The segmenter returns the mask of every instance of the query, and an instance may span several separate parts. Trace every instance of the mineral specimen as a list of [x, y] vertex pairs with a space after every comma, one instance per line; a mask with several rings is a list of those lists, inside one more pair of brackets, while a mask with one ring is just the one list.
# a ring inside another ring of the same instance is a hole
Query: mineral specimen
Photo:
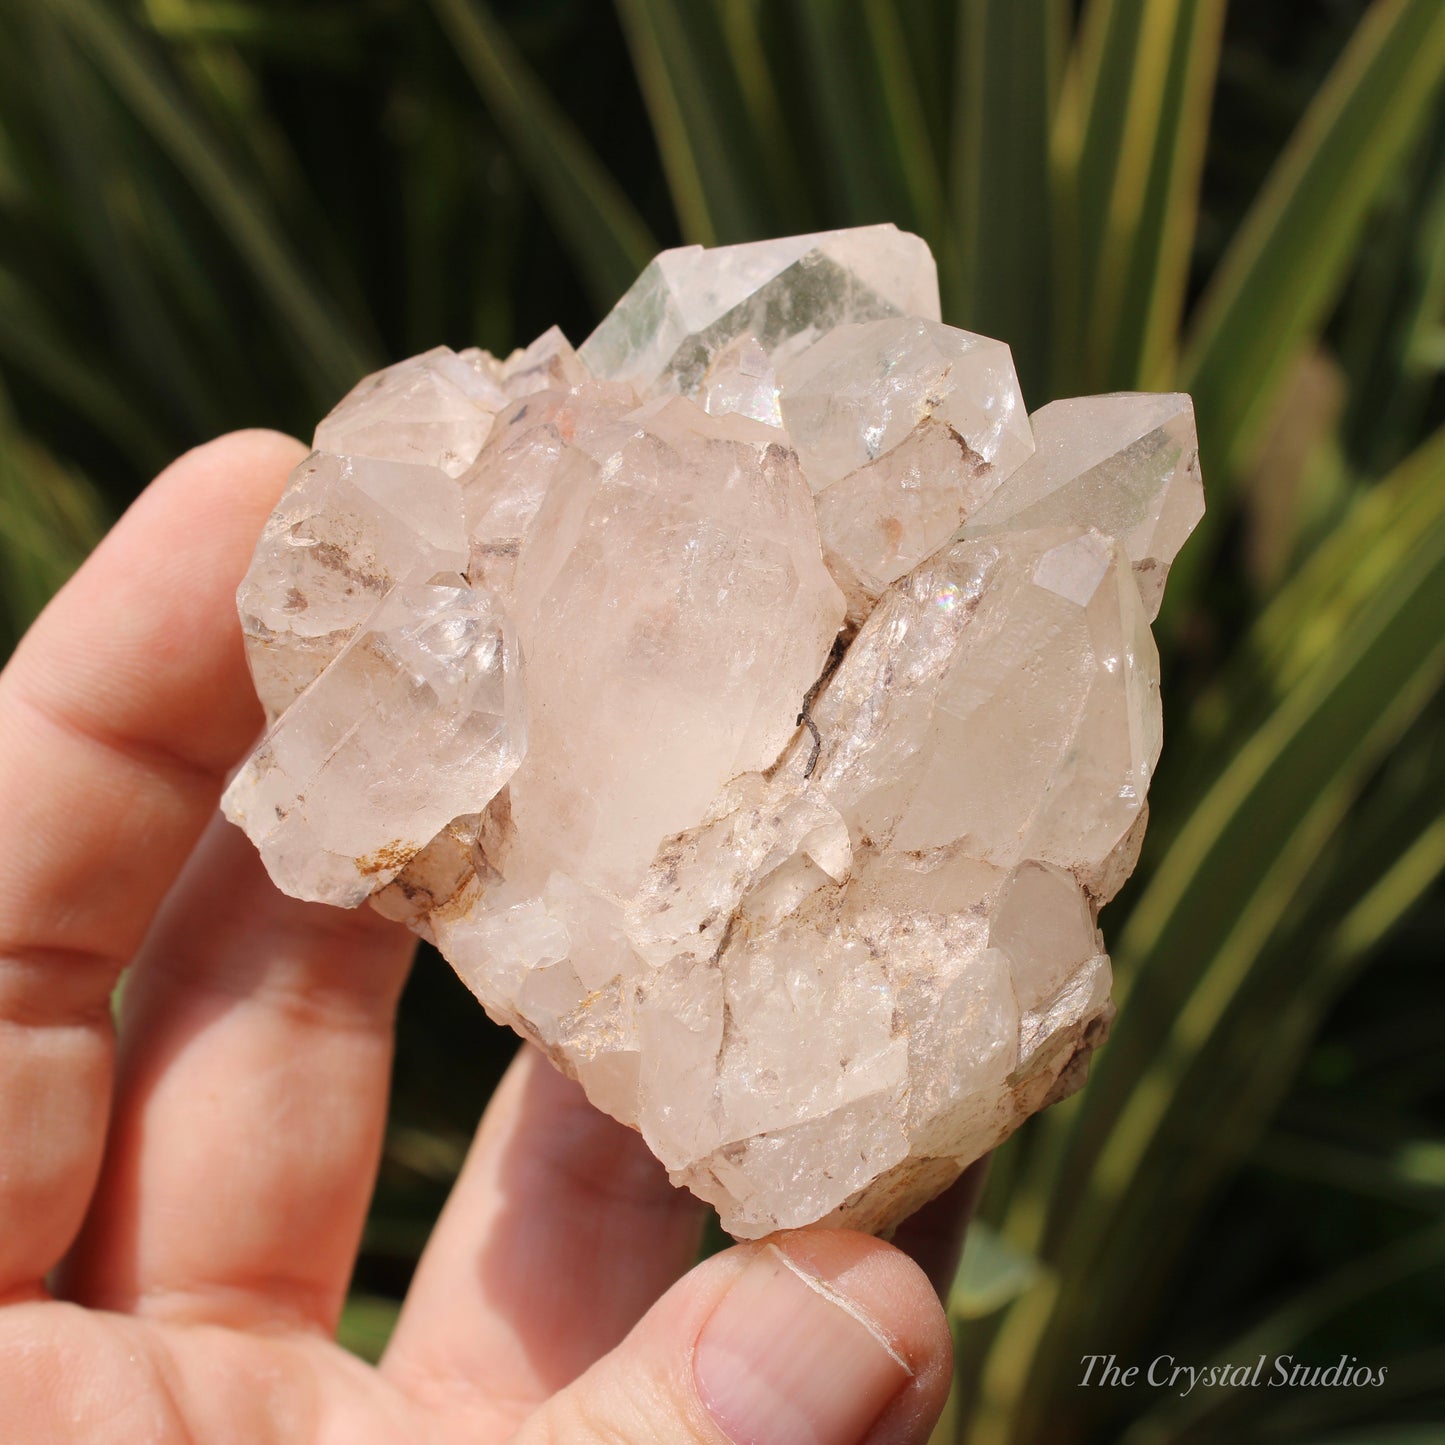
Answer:
[[576, 353], [555, 329], [507, 361], [440, 348], [363, 381], [323, 423], [263, 535], [239, 598], [251, 666], [272, 725], [225, 798], [282, 888], [304, 898], [373, 906], [435, 941], [492, 1015], [534, 1041], [603, 1108], [640, 1131], [675, 1179], [712, 1203], [740, 1238], [819, 1221], [882, 1231], [932, 1196], [1037, 1109], [1077, 1087], [1111, 1017], [1109, 968], [1095, 918], [1135, 864], [1161, 735], [1157, 658], [1150, 630], [1169, 564], [1203, 509], [1189, 398], [1132, 394], [1058, 401], [1027, 417], [1006, 345], [941, 323], [933, 262], [919, 239], [882, 226], [719, 249], [664, 252]]

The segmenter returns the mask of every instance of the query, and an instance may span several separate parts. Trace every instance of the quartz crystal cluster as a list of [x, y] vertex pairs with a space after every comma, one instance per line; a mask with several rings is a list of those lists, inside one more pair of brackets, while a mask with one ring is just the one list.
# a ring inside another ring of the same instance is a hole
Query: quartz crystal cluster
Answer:
[[676, 1181], [713, 1203], [736, 1237], [822, 1221], [882, 1231], [939, 1191], [1033, 1112], [1077, 1087], [1111, 1017], [1109, 967], [1095, 919], [1135, 864], [1161, 732], [1157, 655], [1150, 630], [1171, 560], [1203, 510], [1192, 409], [1186, 395], [1123, 394], [1063, 400], [1026, 414], [1007, 345], [941, 323], [933, 258], [919, 238], [880, 226], [716, 249], [661, 254], [577, 351], [554, 329], [508, 360], [439, 348], [367, 378], [323, 422], [264, 532], [239, 598], [250, 663], [270, 726], [224, 801], [287, 893], [349, 907], [366, 902], [436, 943], [492, 1016], [531, 1039], [603, 1109], [640, 1131]]

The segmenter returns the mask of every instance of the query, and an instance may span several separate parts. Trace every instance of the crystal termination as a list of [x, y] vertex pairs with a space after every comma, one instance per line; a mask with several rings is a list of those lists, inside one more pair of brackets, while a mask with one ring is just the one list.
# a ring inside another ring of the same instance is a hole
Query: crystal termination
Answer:
[[367, 378], [325, 419], [266, 528], [238, 597], [250, 664], [270, 727], [224, 799], [285, 892], [347, 907], [368, 902], [436, 943], [492, 1016], [533, 1041], [603, 1109], [640, 1131], [676, 1181], [713, 1203], [738, 1238], [819, 1222], [883, 1231], [938, 1192], [1032, 1113], [1077, 1088], [1111, 1018], [1109, 963], [1095, 921], [1137, 860], [1161, 738], [1157, 656], [1150, 629], [1170, 563], [1204, 509], [1191, 404], [1185, 395], [1123, 394], [1058, 401], [1027, 415], [1007, 345], [941, 323], [933, 258], [919, 238], [880, 226], [709, 250], [662, 253], [576, 352], [555, 328], [507, 360], [439, 348]]

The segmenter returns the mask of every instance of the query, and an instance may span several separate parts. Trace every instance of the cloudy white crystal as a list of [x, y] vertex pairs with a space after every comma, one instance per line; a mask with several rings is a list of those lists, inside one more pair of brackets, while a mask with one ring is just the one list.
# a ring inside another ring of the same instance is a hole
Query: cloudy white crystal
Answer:
[[327, 420], [263, 535], [240, 596], [249, 658], [273, 725], [226, 797], [281, 886], [302, 896], [373, 905], [436, 942], [492, 1015], [532, 1039], [605, 1110], [638, 1129], [675, 1179], [714, 1204], [739, 1237], [820, 1221], [884, 1230], [941, 1189], [1035, 1110], [1075, 1088], [1110, 1019], [1109, 966], [1095, 920], [1136, 860], [1161, 739], [1157, 657], [1149, 627], [1169, 564], [1203, 507], [1187, 397], [1083, 397], [1026, 416], [1006, 345], [940, 323], [933, 261], [919, 239], [885, 226], [659, 256], [577, 353], [555, 329], [506, 360], [439, 349], [368, 379]]
[[297, 896], [354, 907], [393, 878], [434, 835], [476, 799], [492, 797], [514, 771], [525, 747], [525, 719], [516, 638], [494, 595], [465, 586], [459, 576], [453, 585], [403, 586], [393, 589], [350, 642], [272, 728], [229, 787], [225, 809], [257, 842], [279, 887]]
[[714, 419], [681, 398], [662, 398], [575, 449], [582, 455], [560, 473], [537, 521], [538, 540], [519, 561], [511, 603], [528, 663], [533, 750], [508, 789], [515, 834], [503, 872], [542, 879], [560, 869], [586, 885], [625, 894], [651, 860], [661, 839], [692, 823], [727, 779], [770, 764], [796, 729], [797, 702], [821, 670], [843, 618], [843, 600], [819, 558], [807, 486], [794, 457], [771, 430], [736, 414]]
[[471, 463], [490, 429], [490, 418], [507, 399], [488, 366], [440, 347], [365, 378], [318, 426], [313, 443], [318, 452], [437, 468], [454, 477]]
[[936, 551], [1032, 453], [1034, 443], [1008, 346], [925, 318], [901, 317], [841, 325], [782, 367], [778, 377], [780, 419], [797, 450], [815, 496], [820, 537], [828, 563], [848, 598], [850, 617], [861, 622], [887, 586]]

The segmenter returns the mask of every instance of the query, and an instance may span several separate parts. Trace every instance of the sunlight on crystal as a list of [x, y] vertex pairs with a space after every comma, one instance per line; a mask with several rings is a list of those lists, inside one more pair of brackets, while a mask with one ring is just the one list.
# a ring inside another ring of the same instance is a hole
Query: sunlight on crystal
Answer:
[[1171, 561], [1203, 509], [1191, 403], [1184, 395], [1072, 398], [1027, 415], [1007, 345], [942, 323], [933, 260], [920, 239], [885, 225], [658, 256], [577, 352], [555, 328], [506, 360], [440, 347], [363, 380], [326, 419], [268, 523], [238, 597], [248, 658], [270, 727], [224, 798], [285, 892], [349, 907], [365, 901], [437, 944], [491, 1015], [534, 1042], [744, 1238], [817, 1222], [883, 1231], [935, 1195], [1035, 1111], [1075, 1090], [1111, 1019], [1110, 970], [1096, 918], [1136, 863], [1162, 732], [1152, 620]]

